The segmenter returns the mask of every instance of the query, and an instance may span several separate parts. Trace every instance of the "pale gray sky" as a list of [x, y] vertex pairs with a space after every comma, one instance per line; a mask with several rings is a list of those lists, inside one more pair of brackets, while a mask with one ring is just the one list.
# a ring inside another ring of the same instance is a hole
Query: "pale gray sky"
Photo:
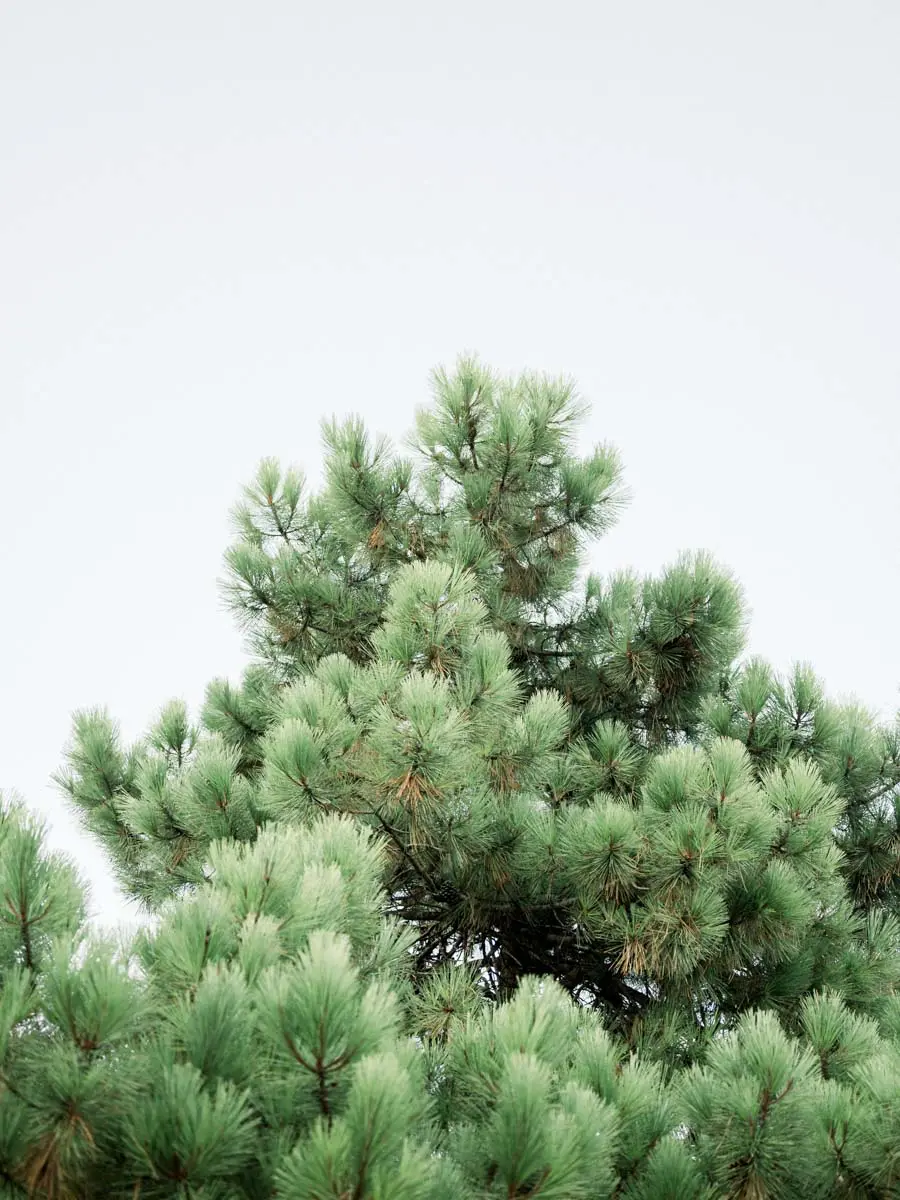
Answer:
[[170, 695], [197, 705], [211, 676], [239, 672], [244, 657], [216, 590], [230, 506], [262, 455], [275, 454], [317, 473], [319, 417], [357, 410], [378, 430], [400, 435], [424, 397], [428, 368], [469, 348], [497, 367], [571, 373], [594, 406], [588, 438], [618, 443], [635, 498], [616, 532], [596, 549], [594, 567], [657, 570], [683, 548], [708, 547], [740, 575], [753, 610], [752, 648], [780, 666], [808, 657], [836, 694], [851, 692], [887, 715], [897, 708], [900, 654], [893, 622], [899, 593], [900, 307], [900, 7], [895, 0], [809, 0], [537, 3], [305, 2], [2, 0], [0, 17], [0, 785], [17, 789], [52, 822], [52, 844], [70, 848], [93, 884], [96, 911], [107, 922], [126, 915], [102, 862], [49, 786], [75, 707], [105, 702], [135, 736]]

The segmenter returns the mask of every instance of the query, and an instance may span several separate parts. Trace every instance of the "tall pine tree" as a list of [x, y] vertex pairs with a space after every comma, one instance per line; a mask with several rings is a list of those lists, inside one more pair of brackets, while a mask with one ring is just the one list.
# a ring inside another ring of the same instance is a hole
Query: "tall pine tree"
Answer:
[[831, 704], [808, 666], [782, 677], [744, 653], [745, 614], [738, 584], [705, 555], [686, 555], [656, 579], [586, 574], [587, 546], [613, 522], [623, 498], [618, 457], [608, 446], [577, 454], [581, 407], [570, 383], [527, 376], [507, 381], [468, 359], [433, 377], [434, 402], [420, 413], [406, 458], [353, 422], [325, 427], [325, 487], [309, 495], [299, 474], [267, 460], [237, 509], [225, 591], [255, 659], [240, 684], [215, 680], [196, 723], [179, 702], [167, 705], [144, 740], [127, 747], [105, 711], [78, 713], [61, 785], [109, 854], [123, 888], [158, 918], [130, 947], [111, 948], [86, 934], [72, 873], [41, 856], [39, 832], [14, 805], [3, 814], [4, 974], [0, 1018], [0, 1175], [11, 1194], [345, 1197], [873, 1197], [900, 1193], [900, 736], [860, 710]]

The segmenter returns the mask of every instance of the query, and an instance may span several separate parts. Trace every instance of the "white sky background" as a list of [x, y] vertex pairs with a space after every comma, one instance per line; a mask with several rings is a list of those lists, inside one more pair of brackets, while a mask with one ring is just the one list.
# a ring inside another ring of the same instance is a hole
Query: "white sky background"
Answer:
[[70, 849], [93, 885], [95, 910], [106, 923], [130, 917], [101, 859], [50, 786], [75, 708], [103, 702], [136, 737], [166, 699], [179, 694], [196, 708], [211, 677], [238, 674], [245, 658], [216, 590], [231, 505], [262, 455], [275, 454], [318, 474], [320, 417], [359, 411], [375, 429], [400, 436], [426, 395], [427, 371], [469, 348], [497, 367], [572, 374], [594, 407], [585, 441], [612, 440], [622, 451], [633, 500], [617, 530], [592, 551], [594, 568], [657, 571], [683, 548], [709, 548], [741, 577], [753, 612], [751, 648], [780, 666], [810, 658], [834, 694], [852, 693], [887, 716], [897, 707], [900, 664], [897, 633], [900, 400], [900, 6], [894, 0], [517, 3], [158, 2], [1, 0], [0, 26], [0, 785], [19, 790], [51, 823], [51, 844]]

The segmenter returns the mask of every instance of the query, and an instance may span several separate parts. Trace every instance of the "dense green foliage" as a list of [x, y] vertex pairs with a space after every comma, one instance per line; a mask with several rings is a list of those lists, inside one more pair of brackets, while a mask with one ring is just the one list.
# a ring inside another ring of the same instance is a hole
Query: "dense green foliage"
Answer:
[[584, 574], [585, 546], [614, 520], [622, 497], [618, 458], [609, 447], [578, 457], [579, 406], [569, 384], [530, 377], [504, 382], [473, 361], [434, 376], [434, 403], [419, 414], [409, 460], [370, 440], [359, 422], [326, 428], [326, 486], [309, 496], [299, 475], [266, 461], [237, 511], [226, 591], [256, 659], [240, 684], [214, 681], [196, 725], [181, 703], [170, 703], [142, 742], [127, 748], [104, 711], [78, 714], [61, 784], [111, 858], [123, 887], [157, 918], [131, 946], [115, 948], [88, 935], [71, 872], [40, 855], [40, 833], [14, 805], [3, 810], [0, 1038], [0, 1176], [10, 1194], [339, 1198], [516, 1197], [900, 1197], [900, 736], [859, 709], [832, 704], [807, 666], [783, 678], [743, 654], [745, 615], [738, 585], [705, 555], [686, 556], [656, 579]]

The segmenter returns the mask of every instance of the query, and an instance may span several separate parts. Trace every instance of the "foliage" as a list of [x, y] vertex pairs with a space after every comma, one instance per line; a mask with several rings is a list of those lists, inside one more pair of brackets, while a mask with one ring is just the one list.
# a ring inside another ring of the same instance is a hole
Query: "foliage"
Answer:
[[78, 713], [60, 784], [111, 858], [123, 887], [157, 918], [131, 945], [115, 948], [89, 933], [71, 869], [40, 854], [40, 831], [15, 804], [3, 808], [0, 1039], [0, 1180], [9, 1194], [342, 1198], [410, 1197], [870, 1197], [900, 1195], [900, 736], [860, 709], [831, 703], [809, 667], [782, 676], [743, 653], [746, 618], [739, 586], [706, 555], [685, 555], [657, 579], [584, 573], [586, 542], [609, 527], [622, 501], [619, 460], [608, 446], [577, 455], [580, 404], [570, 384], [528, 376], [508, 381], [465, 359], [453, 374], [435, 373], [433, 405], [419, 413], [409, 459], [370, 439], [358, 421], [326, 426], [326, 486], [309, 496], [298, 473], [267, 460], [237, 510], [225, 591], [256, 657], [240, 684], [213, 681], [197, 723], [173, 701], [138, 745], [127, 747], [105, 711]]

